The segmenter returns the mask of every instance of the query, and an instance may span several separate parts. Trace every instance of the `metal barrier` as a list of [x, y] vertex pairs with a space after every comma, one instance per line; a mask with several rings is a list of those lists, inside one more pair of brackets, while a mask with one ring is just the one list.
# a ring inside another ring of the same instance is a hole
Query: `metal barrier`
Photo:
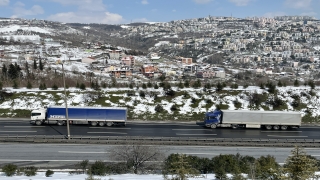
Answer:
[[286, 147], [291, 147], [297, 145], [304, 147], [320, 147], [320, 139], [265, 139], [243, 138], [214, 138], [192, 137], [155, 137], [133, 136], [71, 136], [70, 141], [63, 135], [36, 135], [34, 136], [8, 135], [5, 136], [0, 136], [0, 142], [14, 142], [37, 143], [65, 143], [106, 144], [138, 144], [165, 145], [191, 145], [214, 146], [212, 145], [221, 146], [263, 146]]

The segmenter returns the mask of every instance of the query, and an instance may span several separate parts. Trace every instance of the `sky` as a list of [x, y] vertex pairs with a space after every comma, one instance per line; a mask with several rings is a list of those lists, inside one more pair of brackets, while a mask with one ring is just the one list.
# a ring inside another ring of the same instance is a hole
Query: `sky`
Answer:
[[272, 17], [280, 15], [306, 15], [315, 17], [320, 20], [320, 0], [0, 0], [0, 17], [34, 19], [32, 18], [71, 23], [69, 22], [90, 23], [119, 24], [125, 24], [133, 22], [168, 22], [174, 20], [178, 20], [196, 18], [211, 16], [230, 16], [242, 18], [249, 17]]

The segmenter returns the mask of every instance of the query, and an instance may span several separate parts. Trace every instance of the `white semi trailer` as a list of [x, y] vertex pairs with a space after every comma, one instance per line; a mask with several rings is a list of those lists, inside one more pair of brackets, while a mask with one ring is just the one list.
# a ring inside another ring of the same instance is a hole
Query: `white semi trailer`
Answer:
[[301, 125], [301, 114], [298, 112], [293, 112], [271, 111], [258, 111], [236, 110], [217, 110], [206, 113], [204, 123], [206, 127], [214, 128], [219, 127], [229, 127], [236, 128], [240, 127], [247, 128], [264, 128], [268, 130], [274, 129], [275, 130], [286, 130], [289, 128], [299, 128]]

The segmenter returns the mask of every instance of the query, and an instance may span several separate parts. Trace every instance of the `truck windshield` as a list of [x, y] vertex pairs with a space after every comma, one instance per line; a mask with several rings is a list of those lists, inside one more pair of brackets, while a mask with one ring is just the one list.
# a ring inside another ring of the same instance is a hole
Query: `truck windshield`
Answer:
[[40, 116], [42, 114], [40, 113], [31, 113], [31, 116]]

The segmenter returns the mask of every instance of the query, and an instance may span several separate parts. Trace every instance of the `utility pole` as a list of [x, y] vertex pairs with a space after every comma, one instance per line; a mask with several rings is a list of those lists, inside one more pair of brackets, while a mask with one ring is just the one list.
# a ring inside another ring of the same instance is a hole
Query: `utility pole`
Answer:
[[63, 66], [64, 64], [65, 63], [60, 60], [59, 61], [58, 59], [57, 64], [61, 64], [62, 66], [63, 77], [64, 91], [64, 96], [65, 94], [64, 98], [66, 110], [66, 115], [67, 131], [67, 135], [69, 141], [70, 139], [70, 130], [69, 123], [68, 112], [67, 97], [66, 91], [65, 78], [64, 66]]

